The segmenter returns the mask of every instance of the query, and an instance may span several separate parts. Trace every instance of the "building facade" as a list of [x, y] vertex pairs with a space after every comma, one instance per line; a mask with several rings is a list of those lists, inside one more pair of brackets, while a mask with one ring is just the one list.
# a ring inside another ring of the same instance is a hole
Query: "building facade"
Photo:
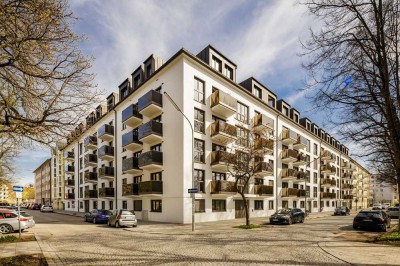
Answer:
[[52, 203], [52, 162], [51, 158], [49, 158], [41, 164], [38, 168], [34, 170], [35, 182], [34, 187], [35, 185], [35, 203], [51, 205]]
[[373, 190], [373, 203], [389, 203], [394, 205], [394, 204], [398, 203], [396, 186], [394, 186], [391, 184], [386, 183], [379, 180], [379, 176], [372, 175], [371, 178], [371, 186]]
[[9, 191], [12, 191], [12, 187], [11, 187], [8, 185], [3, 185], [1, 186], [0, 187], [0, 203], [9, 203]]
[[[350, 150], [307, 118], [301, 118], [299, 112], [254, 78], [249, 78], [239, 83], [236, 82], [236, 65], [212, 46], [208, 46], [196, 56], [182, 49], [166, 62], [153, 55], [143, 62], [119, 87], [119, 93], [113, 93], [101, 104], [69, 135], [64, 149], [65, 179], [65, 209], [82, 212], [97, 208], [111, 209], [126, 208], [135, 210], [139, 219], [181, 223], [191, 223], [191, 199], [188, 189], [192, 187], [192, 156], [194, 160], [194, 176], [199, 192], [195, 194], [196, 221], [210, 221], [243, 217], [241, 196], [232, 189], [233, 177], [229, 175], [226, 158], [235, 152], [234, 148], [248, 137], [249, 130], [260, 131], [258, 144], [270, 151], [257, 159], [259, 170], [246, 191], [249, 202], [251, 217], [261, 217], [270, 215], [278, 209], [286, 207], [305, 208], [311, 212], [332, 211], [336, 206], [367, 207], [372, 198], [369, 183], [370, 174], [348, 155]], [[193, 125], [193, 137], [190, 125], [163, 93], [168, 93]]]
[[59, 151], [61, 150], [57, 148], [53, 149], [52, 150], [51, 164], [52, 166], [52, 197], [51, 195], [52, 201], [52, 205], [54, 209], [63, 210], [64, 208], [64, 194], [65, 190], [64, 183], [64, 175], [63, 170], [64, 172], [63, 163], [63, 152]]

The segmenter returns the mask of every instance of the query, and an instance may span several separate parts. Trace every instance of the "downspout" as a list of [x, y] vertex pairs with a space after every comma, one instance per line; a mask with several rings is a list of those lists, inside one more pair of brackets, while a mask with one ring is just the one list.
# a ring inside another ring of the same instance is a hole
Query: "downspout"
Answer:
[[78, 168], [78, 173], [76, 177], [77, 180], [78, 178], [78, 186], [77, 193], [76, 193], [78, 196], [77, 205], [77, 209], [79, 213], [80, 207], [79, 203], [79, 198], [83, 195], [80, 195], [80, 184], [81, 186], [80, 181], [80, 156], [81, 156], [80, 152], [79, 141], [76, 143], [78, 144], [77, 148], [78, 152], [78, 159], [77, 163], [78, 165], [77, 170]]
[[322, 212], [321, 203], [321, 177], [322, 179], [321, 172], [321, 161], [322, 157], [321, 159], [322, 144], [322, 140], [320, 140], [320, 150], [319, 155], [320, 153], [319, 165], [318, 169], [319, 169], [318, 188], [318, 194], [316, 195], [319, 195], [318, 202], [319, 200], [319, 212]]
[[279, 120], [280, 114], [277, 114], [276, 117], [276, 123], [277, 125], [275, 133], [276, 142], [275, 151], [275, 175], [276, 179], [275, 186], [275, 203], [276, 201], [275, 207], [275, 211], [278, 211], [278, 157], [279, 159], [278, 150], [278, 144], [279, 136], [278, 132], [279, 126]]
[[118, 163], [118, 145], [117, 139], [118, 141], [117, 130], [117, 113], [115, 109], [113, 109], [115, 115], [114, 122], [115, 120], [114, 133], [115, 143], [114, 147], [114, 151], [115, 163], [114, 167], [115, 171], [114, 170], [115, 176], [115, 209], [118, 209], [118, 195], [117, 190], [118, 186], [117, 179], [118, 173], [117, 169]]

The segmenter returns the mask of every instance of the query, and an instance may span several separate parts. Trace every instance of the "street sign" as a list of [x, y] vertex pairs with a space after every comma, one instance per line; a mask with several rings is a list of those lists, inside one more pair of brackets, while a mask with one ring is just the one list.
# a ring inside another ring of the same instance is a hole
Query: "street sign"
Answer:
[[13, 191], [18, 192], [23, 192], [24, 191], [24, 187], [22, 186], [13, 186]]
[[17, 191], [16, 194], [16, 198], [18, 199], [22, 199], [22, 192]]
[[198, 188], [190, 188], [189, 190], [188, 188], [188, 193], [198, 193]]

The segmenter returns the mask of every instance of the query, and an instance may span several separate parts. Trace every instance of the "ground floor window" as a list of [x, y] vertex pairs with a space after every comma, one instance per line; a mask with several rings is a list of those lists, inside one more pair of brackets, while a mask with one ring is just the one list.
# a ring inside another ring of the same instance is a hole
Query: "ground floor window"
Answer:
[[264, 201], [262, 200], [255, 200], [254, 202], [255, 210], [263, 210], [264, 208], [264, 203], [263, 205]]
[[300, 201], [300, 208], [304, 208], [305, 204], [304, 205], [304, 201]]
[[297, 208], [297, 202], [295, 201], [293, 201], [293, 208]]
[[327, 208], [328, 207], [330, 207], [330, 202], [328, 200], [326, 203]]
[[122, 208], [124, 209], [128, 209], [127, 205], [127, 201], [122, 201]]
[[212, 211], [215, 212], [222, 212], [226, 211], [226, 200], [212, 200]]
[[204, 170], [196, 169], [194, 171], [194, 178], [197, 182], [198, 186], [197, 185], [199, 192], [205, 193], [204, 178], [205, 174]]
[[142, 200], [135, 200], [133, 201], [134, 211], [142, 211]]
[[282, 208], [288, 208], [289, 206], [288, 201], [282, 201]]
[[154, 212], [162, 212], [162, 201], [160, 200], [151, 200], [151, 211]]
[[97, 209], [97, 201], [93, 201], [93, 209]]
[[205, 212], [205, 199], [196, 199], [195, 202], [195, 211], [196, 213], [200, 213]]
[[70, 208], [70, 202], [67, 203], [68, 208]]
[[269, 200], [268, 202], [268, 206], [269, 210], [273, 210], [274, 208], [274, 201], [273, 200]]
[[317, 208], [318, 204], [317, 206], [317, 201], [313, 201], [313, 208]]
[[102, 201], [101, 203], [101, 207], [102, 209], [106, 209], [105, 206], [105, 201]]
[[109, 204], [109, 208], [110, 206], [109, 210], [113, 210], [114, 209], [113, 206], [113, 201], [110, 201]]
[[322, 202], [319, 204], [321, 204], [321, 208], [325, 207], [324, 206], [324, 201], [320, 201]]
[[82, 209], [83, 209], [83, 202], [81, 200], [79, 208]]

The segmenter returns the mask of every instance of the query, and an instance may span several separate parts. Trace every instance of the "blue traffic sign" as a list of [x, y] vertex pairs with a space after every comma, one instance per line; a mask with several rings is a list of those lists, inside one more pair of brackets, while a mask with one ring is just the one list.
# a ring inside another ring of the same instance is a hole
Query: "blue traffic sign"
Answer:
[[23, 192], [24, 191], [24, 187], [22, 186], [13, 186], [13, 191], [18, 192]]

